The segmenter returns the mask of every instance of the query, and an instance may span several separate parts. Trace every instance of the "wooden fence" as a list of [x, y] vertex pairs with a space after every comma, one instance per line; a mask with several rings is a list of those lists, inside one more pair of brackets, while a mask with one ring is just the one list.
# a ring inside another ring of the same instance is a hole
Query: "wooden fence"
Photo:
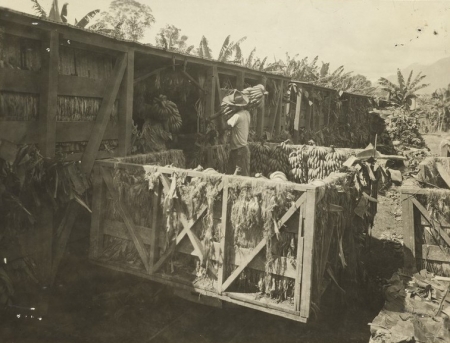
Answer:
[[438, 188], [436, 186], [447, 186], [440, 173], [448, 173], [450, 164], [450, 158], [439, 158], [429, 157], [420, 164], [420, 171], [419, 178], [428, 185], [435, 186], [430, 188], [410, 187], [401, 187], [403, 228], [404, 232], [404, 243], [406, 248], [405, 263], [405, 269], [410, 273], [423, 268], [442, 276], [450, 276], [450, 207], [450, 190]]

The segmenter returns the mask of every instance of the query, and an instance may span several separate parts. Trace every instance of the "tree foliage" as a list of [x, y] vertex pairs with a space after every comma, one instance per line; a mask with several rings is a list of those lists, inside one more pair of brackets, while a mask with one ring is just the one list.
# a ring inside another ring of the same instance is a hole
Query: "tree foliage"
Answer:
[[408, 103], [411, 98], [415, 97], [417, 91], [424, 88], [430, 84], [421, 83], [426, 76], [421, 74], [421, 71], [412, 79], [413, 71], [412, 69], [406, 82], [403, 75], [399, 69], [397, 71], [397, 78], [398, 84], [394, 84], [394, 83], [385, 78], [380, 78], [378, 82], [380, 85], [382, 90], [389, 94], [390, 101], [398, 106], [408, 107]]
[[109, 34], [116, 38], [138, 41], [144, 38], [145, 30], [151, 27], [155, 20], [150, 7], [135, 0], [113, 0], [110, 5], [108, 12], [101, 12], [101, 18], [92, 28], [100, 32]]
[[166, 25], [166, 27], [161, 29], [156, 38], [156, 45], [164, 49], [188, 54], [194, 49], [194, 45], [188, 45], [187, 43], [188, 37], [184, 35], [180, 35], [181, 30], [173, 25]]
[[[69, 4], [65, 2], [60, 12], [59, 7], [58, 0], [53, 0], [52, 6], [50, 10], [48, 16], [47, 13], [37, 0], [30, 0], [33, 4], [33, 8], [36, 14], [42, 18], [46, 19], [50, 19], [66, 23], [68, 22], [67, 17], [69, 12], [68, 8]], [[74, 25], [78, 27], [85, 28], [91, 23], [92, 19], [101, 11], [97, 9], [89, 12], [79, 21], [75, 18]]]

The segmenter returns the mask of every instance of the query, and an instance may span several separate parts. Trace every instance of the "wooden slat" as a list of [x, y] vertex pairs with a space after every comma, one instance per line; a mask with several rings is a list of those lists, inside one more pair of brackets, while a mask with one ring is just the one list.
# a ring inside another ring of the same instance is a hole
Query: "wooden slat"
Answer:
[[90, 247], [89, 256], [92, 260], [99, 257], [101, 253], [103, 245], [103, 232], [104, 226], [102, 222], [103, 214], [103, 209], [105, 205], [105, 198], [106, 194], [103, 179], [100, 170], [101, 167], [95, 165], [93, 172], [93, 187], [92, 210], [91, 218], [90, 241]]
[[121, 156], [128, 156], [131, 152], [131, 137], [133, 109], [133, 97], [134, 85], [133, 81], [134, 77], [134, 51], [130, 50], [127, 54], [127, 66], [122, 82], [119, 97], [119, 109], [118, 113], [119, 131], [119, 139], [118, 154]]
[[[116, 154], [113, 150], [112, 152], [108, 151], [98, 151], [95, 156], [96, 159], [108, 159], [112, 158], [116, 156]], [[72, 153], [74, 154], [70, 154], [66, 155], [65, 160], [66, 161], [79, 161], [82, 159], [83, 153]]]
[[[256, 127], [257, 135], [262, 138], [264, 132], [265, 126], [264, 119], [265, 121], [265, 109], [266, 103], [265, 105], [266, 96], [264, 96], [262, 100], [262, 104], [261, 105], [257, 110], [257, 123]], [[266, 87], [266, 78], [262, 78], [261, 80], [261, 84], [265, 87]]]
[[71, 200], [68, 205], [63, 219], [57, 231], [61, 233], [56, 242], [56, 247], [52, 265], [52, 283], [53, 283], [57, 273], [60, 264], [64, 255], [68, 241], [70, 237], [75, 221], [78, 215], [80, 210], [80, 206], [75, 200]]
[[139, 270], [126, 267], [117, 263], [109, 262], [92, 261], [97, 265], [113, 270], [122, 272], [141, 277], [167, 285], [176, 289], [181, 289], [192, 292], [195, 292], [204, 296], [212, 297], [235, 304], [253, 309], [270, 314], [280, 316], [284, 318], [304, 323], [308, 323], [308, 318], [305, 318], [298, 314], [293, 314], [289, 311], [285, 311], [284, 309], [276, 309], [258, 305], [242, 301], [241, 300], [224, 295], [219, 295], [214, 292], [196, 287], [190, 283], [186, 283], [179, 280], [174, 281], [173, 279], [168, 278], [164, 275], [159, 274], [153, 275], [146, 274]]
[[416, 268], [416, 264], [415, 257], [416, 253], [415, 240], [414, 210], [411, 196], [402, 192], [401, 196], [402, 210], [403, 231], [404, 239], [404, 243], [407, 250], [404, 256], [404, 265], [405, 273], [411, 275], [415, 272]]
[[450, 176], [447, 171], [442, 164], [438, 161], [437, 161], [435, 165], [437, 170], [439, 173], [441, 177], [447, 185], [449, 188], [450, 186]]
[[127, 57], [125, 53], [117, 58], [112, 75], [111, 81], [105, 89], [105, 94], [96, 119], [93, 130], [91, 132], [91, 136], [89, 140], [85, 151], [81, 160], [81, 168], [87, 175], [91, 172], [96, 156], [97, 151], [98, 151], [105, 132], [116, 97], [124, 74], [127, 63]]
[[135, 246], [146, 269], [148, 273], [150, 270], [148, 262], [148, 257], [142, 239], [136, 231], [134, 227], [134, 224], [123, 201], [119, 197], [118, 191], [114, 188], [111, 173], [100, 167], [102, 177], [110, 194], [112, 195], [118, 206], [119, 212], [126, 226]]
[[207, 90], [206, 98], [205, 111], [205, 116], [206, 118], [210, 118], [215, 112], [215, 98], [216, 94], [215, 90], [216, 90], [215, 82], [214, 78], [213, 67], [208, 67], [206, 71], [205, 89]]
[[236, 89], [241, 90], [245, 89], [244, 88], [245, 77], [245, 73], [243, 72], [239, 72], [237, 75], [237, 80]]
[[[40, 85], [41, 89], [40, 99], [39, 122], [39, 147], [41, 154], [45, 157], [54, 157], [55, 153], [56, 133], [56, 122], [57, 100], [58, 78], [59, 48], [59, 36], [57, 31], [50, 31], [45, 36], [43, 47], [41, 52], [43, 56], [42, 61], [41, 81]], [[48, 51], [45, 49], [51, 49]]]
[[424, 260], [429, 260], [441, 262], [446, 263], [450, 263], [450, 253], [449, 253], [444, 250], [439, 246], [435, 245], [431, 245], [423, 244], [422, 247], [422, 254], [421, 258]]
[[159, 237], [160, 229], [158, 226], [160, 213], [159, 212], [160, 203], [161, 199], [162, 189], [160, 182], [154, 187], [154, 193], [152, 199], [152, 219], [150, 239], [148, 244], [150, 244], [149, 264], [151, 269], [150, 269], [153, 274], [153, 267], [155, 262], [159, 257], [159, 251], [158, 247], [160, 242]]
[[444, 230], [443, 231], [441, 225], [437, 221], [432, 219], [430, 215], [426, 209], [417, 199], [411, 197], [411, 201], [421, 213], [425, 218], [438, 232], [447, 245], [450, 247], [450, 238]]
[[189, 80], [200, 90], [205, 93], [206, 93], [205, 89], [189, 74], [186, 71], [182, 70], [181, 73]]
[[104, 96], [105, 89], [108, 83], [108, 80], [96, 79], [75, 76], [65, 75], [58, 75], [58, 95], [73, 96], [83, 97], [100, 98]]
[[311, 300], [313, 273], [312, 267], [314, 264], [314, 250], [315, 228], [316, 190], [308, 190], [304, 218], [305, 216], [304, 241], [304, 246], [302, 280], [300, 307], [301, 316], [309, 318], [310, 314]]
[[140, 82], [144, 80], [165, 70], [169, 68], [169, 66], [163, 66], [165, 67], [158, 68], [150, 72], [146, 73], [143, 75], [136, 77], [133, 82], [135, 84]]
[[[267, 241], [267, 238], [263, 238], [258, 244], [252, 251], [251, 254], [246, 257], [243, 262], [239, 265], [222, 285], [222, 291], [226, 291], [226, 290], [239, 275], [249, 264], [266, 245]], [[296, 202], [286, 213], [279, 222], [279, 227], [283, 226], [286, 221], [290, 218], [306, 199], [303, 194]]]
[[62, 40], [65, 41], [69, 40], [73, 43], [78, 42], [82, 43], [95, 49], [99, 47], [105, 49], [125, 52], [129, 51], [127, 45], [121, 42], [109, 37], [88, 32], [79, 30], [71, 29], [65, 29], [64, 27], [58, 26], [61, 28], [59, 30], [62, 34]]
[[[39, 139], [39, 133], [36, 129], [36, 122], [30, 121], [2, 121], [0, 125], [0, 137], [4, 139], [8, 140], [17, 144], [26, 144], [37, 143]], [[89, 139], [91, 131], [94, 125], [94, 122], [56, 122], [56, 142], [71, 142], [86, 141]], [[109, 122], [104, 135], [104, 139], [118, 139], [118, 126]]]
[[296, 272], [294, 294], [294, 309], [298, 311], [300, 310], [301, 296], [302, 277], [303, 265], [304, 240], [303, 235], [303, 222], [304, 218], [302, 209], [300, 209], [299, 224], [299, 229], [297, 243], [296, 267], [297, 268]]
[[40, 73], [38, 72], [23, 70], [0, 68], [0, 90], [3, 91], [15, 92], [32, 93], [37, 94], [41, 92], [41, 86], [40, 88], [41, 78]]
[[[296, 267], [291, 264], [288, 258], [275, 255], [273, 255], [273, 262], [270, 267], [266, 269], [265, 256], [257, 256], [248, 266], [248, 268], [263, 271], [269, 270], [267, 271], [271, 273], [295, 279], [296, 277]], [[118, 221], [104, 220], [102, 226], [103, 234], [126, 240], [131, 240], [125, 224]], [[234, 253], [230, 253], [228, 257], [229, 264], [240, 265], [246, 258], [251, 253], [252, 249], [240, 248]], [[177, 252], [194, 256], [199, 256], [189, 240], [183, 240], [177, 246]], [[138, 232], [145, 244], [151, 245], [153, 232], [152, 228], [140, 226], [135, 226], [136, 231]], [[220, 243], [214, 241], [214, 254], [209, 258], [222, 264], [223, 256], [220, 250]], [[162, 249], [165, 245], [164, 240], [165, 237], [162, 231], [157, 229], [157, 246]]]
[[221, 225], [220, 246], [219, 251], [221, 255], [221, 259], [219, 262], [217, 290], [220, 295], [222, 292], [222, 286], [225, 279], [226, 281], [226, 270], [225, 266], [227, 262], [227, 252], [226, 248], [229, 237], [228, 222], [227, 220], [228, 216], [228, 191], [229, 193], [228, 185], [228, 181], [226, 178], [223, 182], [224, 186], [222, 198], [222, 210]]

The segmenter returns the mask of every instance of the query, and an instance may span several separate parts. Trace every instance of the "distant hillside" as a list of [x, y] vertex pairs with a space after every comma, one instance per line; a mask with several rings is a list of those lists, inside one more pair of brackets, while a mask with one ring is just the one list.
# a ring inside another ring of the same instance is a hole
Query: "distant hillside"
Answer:
[[[411, 70], [414, 70], [413, 78], [417, 73], [422, 72], [422, 74], [428, 76], [422, 81], [431, 85], [423, 89], [418, 92], [420, 94], [429, 94], [433, 92], [439, 88], [446, 88], [450, 82], [450, 57], [439, 60], [431, 64], [427, 65], [423, 65], [416, 63], [411, 65], [404, 69], [401, 69], [401, 71], [404, 76], [406, 80]], [[392, 75], [386, 78], [397, 84], [397, 75]]]

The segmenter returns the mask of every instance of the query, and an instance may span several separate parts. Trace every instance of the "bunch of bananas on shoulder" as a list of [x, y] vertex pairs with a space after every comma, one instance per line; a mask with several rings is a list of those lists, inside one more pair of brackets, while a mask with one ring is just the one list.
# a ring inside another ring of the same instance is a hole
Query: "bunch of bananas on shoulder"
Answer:
[[167, 96], [161, 95], [153, 99], [153, 102], [150, 108], [151, 110], [150, 118], [156, 121], [163, 123], [169, 132], [174, 133], [178, 132], [181, 128], [182, 124], [181, 116], [177, 107], [175, 103], [171, 101], [167, 100]]
[[[241, 93], [249, 97], [249, 104], [244, 107], [244, 109], [253, 109], [262, 106], [262, 100], [264, 96], [268, 94], [263, 85], [259, 84], [255, 86], [246, 88]], [[226, 116], [230, 116], [236, 113], [236, 109], [233, 108], [228, 104], [222, 101], [220, 110], [220, 114]]]
[[257, 86], [245, 88], [242, 92], [243, 94], [248, 96], [249, 98], [249, 103], [246, 107], [250, 109], [252, 108], [256, 108], [262, 105], [262, 100], [264, 96], [268, 94], [268, 93], [265, 89], [265, 87], [261, 84], [255, 85]]

